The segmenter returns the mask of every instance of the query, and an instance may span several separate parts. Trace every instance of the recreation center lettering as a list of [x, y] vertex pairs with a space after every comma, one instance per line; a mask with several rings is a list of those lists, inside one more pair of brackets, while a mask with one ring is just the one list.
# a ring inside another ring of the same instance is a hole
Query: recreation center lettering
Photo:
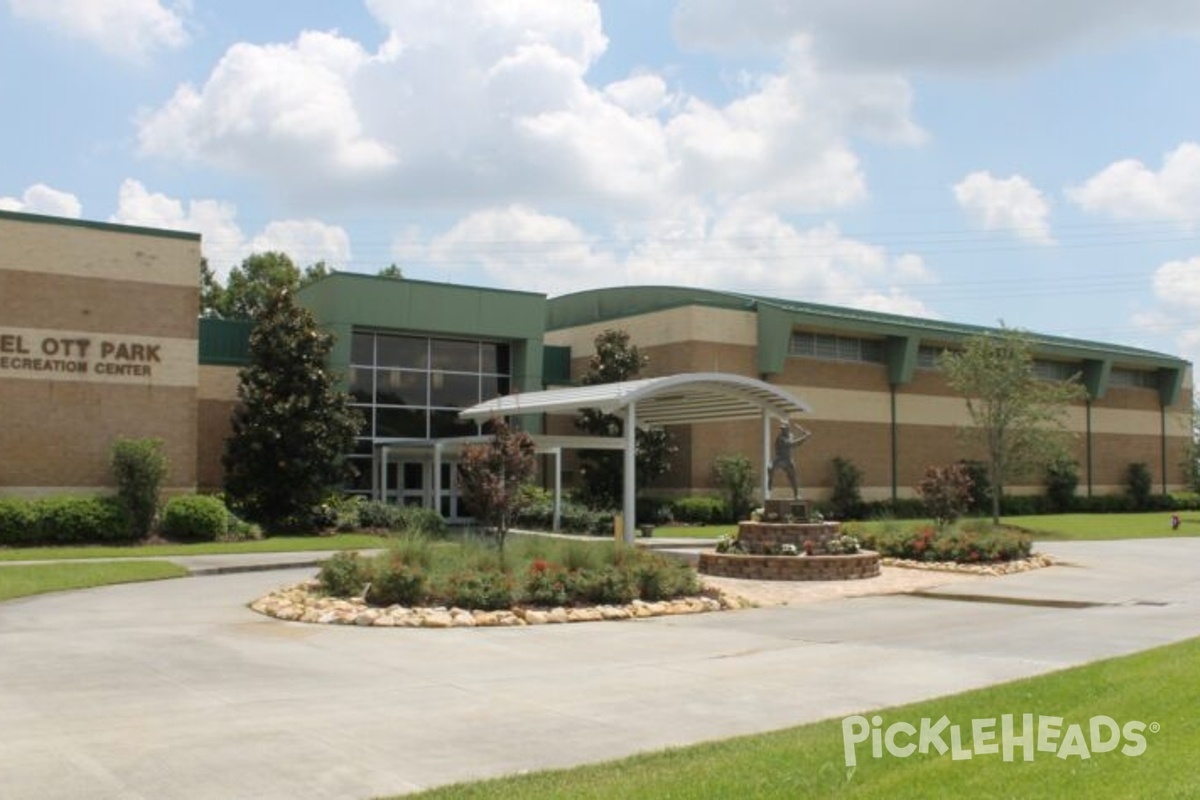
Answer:
[[32, 337], [25, 333], [0, 332], [0, 374], [11, 371], [41, 373], [46, 372], [88, 374], [122, 377], [152, 377], [153, 365], [161, 363], [160, 344], [114, 339], [98, 339], [54, 336]]

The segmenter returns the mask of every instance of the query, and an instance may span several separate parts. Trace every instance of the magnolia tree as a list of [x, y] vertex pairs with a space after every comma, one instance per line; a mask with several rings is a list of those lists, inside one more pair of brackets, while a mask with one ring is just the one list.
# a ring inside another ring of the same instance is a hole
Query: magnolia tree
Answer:
[[232, 417], [232, 434], [226, 442], [224, 457], [226, 495], [242, 514], [272, 532], [312, 532], [319, 527], [312, 511], [331, 494], [341, 488], [349, 474], [344, 454], [351, 450], [362, 419], [326, 369], [324, 363], [333, 343], [332, 336], [318, 328], [310, 312], [297, 305], [288, 291], [280, 291], [266, 300], [249, 339], [249, 364], [240, 371], [239, 404]]
[[460, 493], [468, 509], [487, 526], [495, 537], [502, 556], [510, 520], [519, 512], [527, 500], [522, 488], [533, 476], [535, 467], [535, 444], [527, 433], [512, 430], [504, 421], [495, 420], [493, 437], [488, 442], [464, 448], [458, 467]]
[[[630, 335], [625, 331], [609, 329], [602, 332], [594, 339], [595, 354], [590, 359], [588, 370], [581, 382], [587, 386], [629, 381], [637, 378], [649, 361], [630, 341]], [[594, 451], [585, 450], [580, 452], [580, 468], [584, 500], [594, 508], [620, 508], [622, 503], [624, 466], [622, 453], [608, 450]], [[671, 435], [662, 428], [639, 428], [635, 433], [636, 487], [639, 491], [652, 480], [667, 473], [674, 455], [678, 450]], [[590, 409], [581, 410], [575, 422], [577, 428], [592, 436], [621, 437], [624, 431], [624, 422], [620, 417]]]

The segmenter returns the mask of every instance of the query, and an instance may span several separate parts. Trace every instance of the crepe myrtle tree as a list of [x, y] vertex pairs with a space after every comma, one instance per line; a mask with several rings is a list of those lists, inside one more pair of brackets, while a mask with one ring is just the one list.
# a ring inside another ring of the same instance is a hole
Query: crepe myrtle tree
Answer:
[[312, 532], [317, 526], [313, 511], [332, 493], [341, 488], [349, 477], [345, 454], [351, 450], [362, 421], [358, 412], [350, 407], [348, 394], [338, 388], [324, 364], [333, 342], [332, 336], [318, 328], [310, 312], [296, 304], [289, 290], [280, 290], [266, 299], [249, 339], [249, 364], [240, 371], [239, 402], [232, 419], [232, 435], [227, 439], [223, 460], [227, 498], [241, 513], [270, 532]]
[[961, 350], [946, 350], [939, 359], [938, 364], [949, 386], [964, 397], [973, 425], [961, 430], [968, 443], [982, 447], [991, 494], [991, 510], [993, 522], [999, 523], [1002, 489], [1006, 482], [1047, 463], [1066, 452], [1069, 439], [1064, 422], [1068, 404], [1085, 398], [1086, 392], [1076, 375], [1069, 380], [1050, 380], [1041, 378], [1035, 373], [1030, 338], [1023, 332], [1002, 327], [1000, 331], [969, 337]]
[[463, 449], [458, 465], [459, 485], [461, 496], [468, 510], [486, 526], [495, 539], [502, 558], [509, 523], [528, 501], [529, 494], [521, 490], [532, 478], [536, 464], [535, 443], [527, 433], [513, 430], [504, 420], [492, 420], [493, 434], [487, 442], [468, 446]]

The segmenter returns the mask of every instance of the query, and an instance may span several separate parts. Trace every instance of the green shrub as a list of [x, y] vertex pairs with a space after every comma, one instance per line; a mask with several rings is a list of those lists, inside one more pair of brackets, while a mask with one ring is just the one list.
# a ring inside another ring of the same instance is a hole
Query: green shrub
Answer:
[[553, 564], [541, 559], [536, 559], [530, 564], [525, 576], [522, 591], [525, 601], [533, 605], [549, 607], [558, 607], [566, 604], [570, 597], [567, 572], [561, 565]]
[[1050, 513], [1059, 513], [1069, 511], [1072, 507], [1079, 482], [1079, 472], [1077, 463], [1064, 455], [1054, 459], [1047, 465], [1044, 477], [1045, 495], [1045, 508]]
[[578, 599], [595, 604], [627, 604], [637, 597], [637, 588], [628, 571], [612, 566], [606, 566], [595, 569], [571, 574], [572, 592]]
[[716, 458], [713, 465], [713, 471], [716, 484], [725, 492], [725, 506], [734, 520], [748, 520], [751, 509], [756, 477], [751, 461], [745, 455], [723, 455]]
[[0, 546], [18, 546], [36, 543], [38, 517], [34, 502], [18, 498], [0, 498]]
[[222, 501], [217, 497], [201, 495], [188, 495], [171, 498], [164, 507], [160, 529], [163, 536], [176, 541], [213, 541], [226, 537], [230, 515]]
[[44, 498], [33, 504], [36, 519], [31, 543], [50, 545], [69, 544], [93, 544], [129, 541], [134, 538], [133, 529], [125, 506], [114, 497], [64, 497]]
[[400, 530], [403, 522], [403, 507], [378, 501], [368, 501], [362, 503], [358, 509], [359, 525], [365, 529], [388, 530]]
[[317, 577], [321, 592], [329, 596], [349, 598], [360, 595], [371, 577], [370, 564], [355, 551], [338, 553], [323, 563]]
[[167, 459], [163, 452], [163, 443], [161, 439], [144, 438], [140, 439], [118, 439], [112, 447], [111, 466], [117, 488], [117, 496], [124, 507], [132, 529], [130, 538], [143, 539], [150, 535], [159, 506], [159, 494], [167, 472]]
[[1031, 540], [1028, 535], [1008, 530], [987, 530], [939, 529], [932, 525], [919, 525], [876, 534], [870, 546], [884, 556], [921, 561], [952, 561], [962, 563], [984, 563], [1017, 559], [1028, 557], [1031, 551]]
[[959, 462], [970, 481], [970, 497], [966, 510], [967, 514], [990, 515], [992, 511], [992, 494], [987, 463], [975, 460], [963, 460]]
[[1143, 462], [1133, 462], [1128, 465], [1126, 473], [1126, 492], [1136, 510], [1149, 509], [1153, 482], [1152, 474], [1147, 464]]
[[627, 567], [627, 571], [635, 588], [637, 597], [648, 602], [670, 599], [676, 597], [697, 594], [701, 589], [697, 573], [687, 565], [656, 554], [645, 554]]
[[833, 486], [829, 500], [829, 510], [833, 518], [841, 520], [857, 519], [862, 517], [864, 505], [861, 494], [862, 471], [851, 461], [839, 456], [832, 459], [833, 477]]
[[448, 532], [448, 526], [445, 520], [437, 510], [418, 506], [406, 506], [401, 508], [399, 516], [399, 529], [406, 533], [411, 534], [437, 538], [445, 537]]
[[386, 556], [428, 570], [433, 566], [434, 558], [434, 552], [432, 544], [425, 536], [406, 534], [393, 541]]
[[676, 520], [683, 523], [700, 525], [717, 524], [728, 520], [730, 515], [726, 503], [719, 498], [708, 496], [695, 496], [677, 499], [673, 505], [673, 515]]
[[499, 569], [465, 571], [449, 577], [444, 591], [443, 602], [447, 605], [464, 609], [495, 610], [512, 608], [516, 598], [516, 583], [512, 576]]
[[427, 574], [426, 569], [418, 564], [406, 562], [393, 551], [376, 561], [370, 575], [370, 582], [364, 597], [368, 603], [378, 606], [388, 606], [393, 605], [410, 606], [418, 605], [426, 598]]

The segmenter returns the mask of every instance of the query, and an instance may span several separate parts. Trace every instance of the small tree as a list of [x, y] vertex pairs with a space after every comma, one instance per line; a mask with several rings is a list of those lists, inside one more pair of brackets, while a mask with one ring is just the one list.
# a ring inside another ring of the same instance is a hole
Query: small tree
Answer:
[[1078, 466], [1074, 460], [1064, 455], [1060, 455], [1052, 459], [1047, 466], [1044, 478], [1044, 483], [1046, 492], [1047, 508], [1050, 512], [1055, 513], [1069, 511], [1071, 507], [1079, 481]]
[[938, 362], [949, 386], [963, 396], [974, 426], [963, 430], [968, 438], [982, 445], [988, 470], [988, 480], [992, 493], [992, 518], [998, 524], [1003, 486], [1006, 481], [1050, 460], [1053, 456], [1065, 450], [1064, 438], [1066, 434], [1063, 422], [1067, 404], [1085, 398], [1085, 390], [1077, 379], [1062, 381], [1040, 379], [1035, 372], [1031, 346], [1027, 335], [1003, 328], [1000, 332], [971, 337], [960, 351], [945, 350]]
[[112, 448], [111, 465], [117, 487], [117, 497], [128, 513], [134, 536], [138, 539], [145, 539], [150, 535], [158, 511], [161, 487], [168, 471], [168, 461], [162, 451], [163, 443], [161, 439], [142, 438], [138, 439], [117, 439]]
[[830, 498], [830, 509], [834, 518], [843, 520], [856, 518], [861, 516], [863, 505], [861, 490], [862, 472], [852, 461], [839, 456], [832, 460], [833, 474], [833, 486]]
[[232, 418], [232, 431], [223, 456], [226, 492], [230, 501], [248, 518], [271, 532], [311, 532], [316, 526], [313, 510], [332, 492], [342, 487], [349, 476], [345, 454], [351, 450], [362, 417], [350, 406], [347, 394], [337, 388], [323, 364], [333, 344], [332, 336], [320, 330], [309, 312], [295, 304], [290, 292], [281, 291], [269, 298], [249, 339], [249, 365], [240, 371], [239, 404]]
[[506, 536], [510, 522], [520, 511], [532, 495], [524, 489], [534, 472], [536, 459], [534, 442], [528, 434], [513, 430], [501, 420], [494, 420], [494, 434], [487, 443], [465, 447], [458, 465], [460, 493], [467, 507], [475, 516], [486, 524], [495, 538], [502, 558]]
[[714, 461], [713, 470], [716, 483], [724, 492], [731, 512], [735, 521], [748, 519], [755, 487], [756, 476], [750, 459], [742, 454], [718, 456]]
[[[648, 361], [630, 341], [628, 332], [610, 329], [602, 332], [594, 340], [595, 352], [589, 363], [589, 369], [581, 382], [585, 385], [595, 385], [633, 380]], [[582, 479], [582, 498], [592, 508], [618, 508], [622, 505], [623, 481], [623, 460], [620, 451], [585, 451], [580, 452], [580, 471]], [[669, 470], [672, 458], [677, 451], [671, 436], [661, 428], [639, 429], [635, 432], [636, 464], [636, 489], [640, 489]], [[576, 420], [576, 426], [590, 435], [617, 437], [624, 433], [623, 422], [619, 416], [584, 409]]]
[[953, 464], [948, 466], [938, 467], [928, 467], [916, 490], [925, 504], [927, 511], [939, 526], [951, 525], [963, 514], [970, 500], [971, 478], [962, 464]]

